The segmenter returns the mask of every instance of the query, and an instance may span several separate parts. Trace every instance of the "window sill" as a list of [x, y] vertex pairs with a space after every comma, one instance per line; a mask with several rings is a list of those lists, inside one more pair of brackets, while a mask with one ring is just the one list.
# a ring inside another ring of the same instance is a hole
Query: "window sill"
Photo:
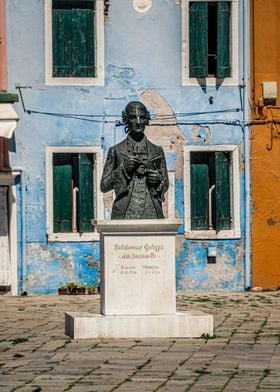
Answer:
[[182, 81], [182, 85], [185, 86], [195, 86], [199, 87], [201, 84], [207, 86], [212, 87], [217, 85], [222, 84], [222, 86], [238, 86], [239, 84], [238, 79], [234, 77], [232, 77], [221, 79], [213, 77], [199, 78], [192, 78], [185, 77]]
[[241, 238], [241, 234], [240, 230], [222, 230], [218, 232], [214, 230], [186, 230], [184, 236], [185, 234], [185, 238], [190, 239], [210, 239], [208, 240], [217, 239], [237, 239]]
[[49, 233], [47, 234], [48, 242], [84, 242], [99, 241], [100, 238], [99, 233], [95, 232], [91, 232], [93, 233]]
[[46, 85], [61, 86], [102, 86], [104, 85], [104, 81], [103, 77], [97, 78], [99, 77], [93, 78], [78, 78], [64, 77], [66, 78], [60, 77], [55, 78], [53, 77], [46, 77]]

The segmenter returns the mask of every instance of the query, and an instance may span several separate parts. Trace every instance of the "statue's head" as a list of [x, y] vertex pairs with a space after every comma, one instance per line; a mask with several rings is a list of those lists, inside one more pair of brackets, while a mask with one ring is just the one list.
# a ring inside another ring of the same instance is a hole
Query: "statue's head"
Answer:
[[145, 126], [149, 124], [150, 117], [150, 113], [149, 112], [144, 104], [138, 101], [133, 101], [129, 103], [128, 103], [125, 109], [122, 113], [122, 118], [125, 125], [126, 123], [126, 128], [127, 132], [134, 134], [136, 134], [143, 133], [145, 129]]

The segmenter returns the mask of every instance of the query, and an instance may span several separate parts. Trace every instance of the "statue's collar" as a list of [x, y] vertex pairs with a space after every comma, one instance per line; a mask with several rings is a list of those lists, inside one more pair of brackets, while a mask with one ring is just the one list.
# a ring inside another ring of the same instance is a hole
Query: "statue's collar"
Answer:
[[147, 139], [145, 135], [144, 135], [142, 140], [140, 141], [136, 141], [129, 135], [128, 134], [127, 142], [128, 150], [129, 152], [133, 152], [135, 154], [147, 154], [148, 151], [147, 146]]
[[143, 137], [141, 141], [138, 141], [134, 140], [128, 133], [128, 142], [129, 142], [133, 145], [137, 144], [138, 145], [146, 144], [147, 143], [147, 139], [145, 135], [143, 135]]
[[133, 146], [137, 145], [138, 146], [146, 146], [147, 142], [147, 139], [145, 135], [143, 135], [143, 139], [138, 142], [138, 141], [133, 139], [129, 134], [127, 138], [128, 143], [132, 145]]

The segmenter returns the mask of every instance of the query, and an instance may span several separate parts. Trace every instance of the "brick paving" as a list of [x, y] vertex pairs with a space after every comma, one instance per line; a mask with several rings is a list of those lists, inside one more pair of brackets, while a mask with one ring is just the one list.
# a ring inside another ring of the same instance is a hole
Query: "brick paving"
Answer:
[[179, 392], [184, 391], [201, 392], [207, 390], [207, 392], [248, 392], [252, 391], [265, 392], [280, 392], [280, 291], [255, 293], [250, 292], [238, 293], [196, 293], [178, 294], [177, 299], [177, 310], [198, 309], [214, 315], [215, 325], [215, 337], [210, 339], [207, 335], [200, 339], [108, 339], [72, 340], [64, 334], [64, 311], [98, 311], [100, 296], [34, 296], [22, 297], [0, 296], [0, 305], [2, 320], [0, 328], [0, 391], [43, 392], [70, 391], [74, 392], [145, 391]]

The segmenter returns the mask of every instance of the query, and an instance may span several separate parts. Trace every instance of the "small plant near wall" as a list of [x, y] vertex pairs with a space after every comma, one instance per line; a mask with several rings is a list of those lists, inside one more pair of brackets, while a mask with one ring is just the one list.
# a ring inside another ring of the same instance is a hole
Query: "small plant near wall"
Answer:
[[86, 293], [90, 295], [97, 294], [98, 292], [98, 286], [93, 284], [88, 286], [87, 287], [86, 282], [82, 283], [76, 283], [75, 281], [71, 281], [66, 283], [61, 283], [59, 284], [58, 293], [60, 295], [67, 295], [65, 294], [72, 295], [78, 294], [81, 295], [85, 295]]
[[67, 295], [68, 293], [67, 285], [66, 283], [62, 283], [62, 281], [59, 285], [58, 290], [58, 294], [61, 295]]
[[89, 285], [87, 288], [88, 295], [92, 295], [96, 293], [97, 291], [97, 286], [92, 284], [93, 285]]
[[67, 283], [68, 294], [71, 294], [72, 295], [77, 293], [77, 289], [78, 287], [76, 282], [72, 281], [71, 281]]
[[84, 295], [86, 294], [86, 283], [79, 283], [77, 287], [77, 294]]

